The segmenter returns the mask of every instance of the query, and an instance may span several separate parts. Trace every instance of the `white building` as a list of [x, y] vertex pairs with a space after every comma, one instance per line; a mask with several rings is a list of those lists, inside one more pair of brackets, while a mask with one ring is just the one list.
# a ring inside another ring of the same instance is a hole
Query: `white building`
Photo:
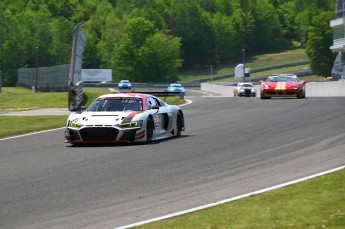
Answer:
[[336, 80], [340, 79], [345, 80], [345, 0], [336, 0], [336, 4], [335, 19], [330, 21], [330, 26], [333, 30], [333, 44], [330, 48], [333, 52], [337, 52], [338, 53], [333, 65], [332, 74], [334, 80]]

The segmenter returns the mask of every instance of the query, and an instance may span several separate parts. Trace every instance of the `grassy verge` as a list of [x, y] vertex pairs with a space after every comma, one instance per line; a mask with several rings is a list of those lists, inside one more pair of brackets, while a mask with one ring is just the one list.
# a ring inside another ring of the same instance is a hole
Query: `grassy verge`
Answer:
[[142, 229], [151, 228], [196, 228], [200, 229], [217, 228], [336, 228], [344, 228], [345, 222], [345, 171], [344, 169], [337, 172], [309, 180], [290, 186], [258, 195], [251, 196], [247, 198], [180, 216], [149, 224], [138, 227]]
[[46, 93], [42, 92], [34, 93], [30, 90], [25, 88], [15, 87], [3, 87], [0, 96], [0, 109], [13, 110], [25, 110], [41, 108], [60, 108], [67, 107], [67, 92], [54, 92]]
[[[264, 67], [280, 65], [295, 62], [299, 62], [308, 60], [307, 56], [304, 49], [295, 49], [289, 50], [284, 52], [258, 55], [248, 59], [246, 65], [247, 68], [255, 69]], [[198, 71], [188, 71], [180, 73], [178, 77], [182, 82], [208, 78], [212, 79], [211, 74], [211, 65], [207, 69], [205, 68]], [[212, 76], [214, 77], [228, 74], [233, 73], [235, 68], [240, 62], [236, 63], [232, 63], [228, 65], [220, 66], [212, 66]], [[298, 69], [300, 67], [292, 67], [291, 70]]]
[[[30, 90], [25, 88], [15, 87], [3, 87], [0, 96], [0, 110], [26, 110], [42, 108], [67, 108], [68, 106], [67, 92], [42, 92], [34, 93]], [[97, 98], [100, 94], [112, 93], [106, 88], [84, 88], [84, 105], [88, 105]]]
[[0, 138], [18, 135], [37, 131], [49, 129], [57, 128], [65, 126], [66, 121], [68, 116], [27, 116], [23, 117], [19, 116], [0, 116], [0, 126], [3, 128], [0, 128]]

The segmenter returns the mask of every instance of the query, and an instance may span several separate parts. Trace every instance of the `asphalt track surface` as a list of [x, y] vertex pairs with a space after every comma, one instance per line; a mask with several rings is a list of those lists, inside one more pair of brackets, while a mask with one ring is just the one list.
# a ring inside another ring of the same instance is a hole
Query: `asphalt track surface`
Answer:
[[142, 145], [130, 145], [75, 147], [64, 144], [62, 129], [16, 138], [0, 140], [0, 229], [92, 228], [113, 228], [188, 209], [280, 184], [345, 165], [345, 97], [314, 97], [303, 99], [282, 99], [260, 100], [259, 98], [205, 97], [196, 92], [187, 94], [186, 98], [192, 100], [192, 104], [183, 107], [186, 121], [186, 131], [181, 137]]

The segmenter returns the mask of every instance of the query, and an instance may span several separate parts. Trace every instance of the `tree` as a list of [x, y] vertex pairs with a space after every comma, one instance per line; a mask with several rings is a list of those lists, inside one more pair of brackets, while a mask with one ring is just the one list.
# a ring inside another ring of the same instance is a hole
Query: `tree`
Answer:
[[202, 10], [197, 0], [186, 1], [174, 0], [171, 9], [170, 13], [171, 21], [170, 28], [171, 32], [174, 36], [181, 37], [182, 46], [181, 50], [184, 61], [184, 67], [207, 66], [213, 63], [214, 57], [214, 32], [211, 24], [209, 15]]
[[181, 61], [179, 52], [180, 44], [180, 39], [172, 37], [157, 31], [154, 27], [153, 23], [143, 18], [139, 17], [130, 20], [126, 26], [124, 39], [120, 43], [113, 54], [113, 60], [114, 80], [117, 81], [124, 78], [138, 82], [149, 82], [167, 80], [174, 76], [177, 70], [181, 65]]
[[296, 40], [298, 37], [298, 27], [295, 19], [297, 15], [297, 13], [295, 10], [295, 4], [292, 2], [286, 2], [283, 4], [279, 5], [278, 10], [278, 12], [282, 29], [282, 31], [284, 39], [286, 39], [290, 41]]
[[213, 26], [215, 33], [215, 50], [217, 58], [217, 63], [226, 63], [230, 61], [238, 60], [238, 55], [245, 46], [245, 23], [243, 19], [245, 15], [241, 9], [237, 9], [231, 16], [227, 16], [219, 13], [215, 14], [212, 20]]
[[280, 25], [279, 17], [278, 16], [277, 11], [273, 6], [268, 0], [257, 0], [252, 3], [252, 7], [251, 15], [254, 21], [254, 25], [250, 30], [246, 31], [249, 32], [247, 36], [250, 36], [250, 40], [248, 43], [248, 49], [252, 51], [252, 53], [256, 52], [258, 53], [264, 51], [262, 50], [269, 51], [277, 50], [277, 48], [281, 47], [282, 41], [282, 31]]
[[312, 21], [311, 28], [308, 34], [309, 39], [308, 40], [306, 50], [309, 60], [312, 71], [314, 74], [327, 77], [331, 75], [331, 71], [335, 57], [335, 53], [332, 53], [330, 46], [332, 45], [333, 39], [332, 34], [333, 34], [332, 30], [329, 25], [329, 21], [334, 18], [334, 14], [331, 10], [326, 12], [322, 12], [320, 15], [314, 17]]
[[140, 68], [140, 72], [142, 72], [141, 80], [148, 82], [171, 82], [176, 80], [176, 77], [175, 77], [177, 69], [181, 67], [182, 63], [182, 60], [180, 56], [180, 38], [170, 36], [160, 33], [156, 33], [151, 37], [147, 39], [142, 47], [138, 51], [138, 60]]
[[320, 14], [325, 11], [330, 11], [334, 10], [334, 0], [294, 0], [295, 4], [295, 11], [298, 12], [295, 21], [298, 26], [298, 39], [301, 43], [303, 47], [304, 46], [308, 40], [308, 32], [312, 23], [313, 17]]

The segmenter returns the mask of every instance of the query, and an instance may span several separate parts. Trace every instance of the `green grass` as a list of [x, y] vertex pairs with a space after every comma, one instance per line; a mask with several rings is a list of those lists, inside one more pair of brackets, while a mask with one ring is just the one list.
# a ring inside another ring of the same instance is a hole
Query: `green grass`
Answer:
[[283, 188], [228, 203], [176, 217], [137, 227], [141, 229], [155, 229], [162, 228], [183, 229], [188, 228], [199, 229], [250, 228], [263, 228], [267, 229], [272, 228], [332, 228], [336, 229], [344, 228], [345, 222], [345, 171], [344, 169], [337, 172], [309, 180]]
[[273, 66], [291, 63], [294, 62], [299, 62], [308, 60], [308, 58], [306, 54], [305, 49], [293, 49], [283, 52], [257, 55], [251, 58], [247, 61], [246, 66], [253, 69], [256, 68], [260, 68], [264, 67]]
[[[67, 108], [67, 92], [45, 92], [33, 93], [29, 89], [17, 87], [13, 88], [7, 87], [3, 87], [0, 96], [0, 110], [9, 110], [13, 111], [34, 109], [43, 108]], [[50, 116], [0, 116], [0, 126], [6, 128], [0, 128], [0, 138], [12, 136], [43, 130], [64, 127], [68, 116]], [[111, 92], [105, 88], [84, 88], [85, 105], [89, 104], [101, 94], [105, 94]]]
[[[42, 92], [34, 93], [30, 90], [25, 88], [15, 87], [3, 87], [0, 96], [0, 110], [10, 110], [14, 111], [19, 110], [26, 110], [42, 108], [67, 108], [67, 92]], [[84, 100], [82, 105], [88, 106], [99, 96], [103, 94], [113, 93], [106, 88], [84, 88]], [[165, 98], [161, 98], [169, 104], [174, 104], [179, 105], [184, 103], [184, 101], [178, 98], [174, 97], [169, 97]]]
[[0, 128], [0, 138], [18, 135], [37, 131], [57, 128], [65, 126], [67, 118], [65, 115], [61, 116], [57, 115], [58, 116], [0, 116], [0, 126], [3, 128]]
[[[26, 110], [42, 108], [68, 108], [68, 96], [67, 92], [42, 92], [34, 93], [29, 89], [18, 87], [3, 87], [0, 96], [0, 110]], [[106, 88], [84, 88], [84, 105], [88, 105], [97, 98], [100, 94], [112, 93]]]
[[[286, 64], [293, 62], [307, 61], [308, 59], [304, 49], [294, 49], [283, 52], [267, 54], [260, 55], [254, 56], [246, 61], [246, 67], [249, 68], [254, 69], [271, 66]], [[178, 75], [180, 81], [185, 82], [201, 79], [210, 78], [223, 75], [234, 73], [234, 69], [240, 62], [236, 63], [232, 63], [228, 65], [224, 66], [212, 66], [212, 77], [211, 74], [211, 67], [197, 71], [189, 71], [183, 72]], [[298, 69], [300, 67], [294, 67], [290, 70]]]
[[67, 107], [67, 92], [52, 92], [46, 93], [42, 92], [34, 93], [30, 90], [25, 88], [9, 87], [3, 87], [0, 96], [0, 109], [13, 110], [24, 110], [42, 108], [60, 108]]

